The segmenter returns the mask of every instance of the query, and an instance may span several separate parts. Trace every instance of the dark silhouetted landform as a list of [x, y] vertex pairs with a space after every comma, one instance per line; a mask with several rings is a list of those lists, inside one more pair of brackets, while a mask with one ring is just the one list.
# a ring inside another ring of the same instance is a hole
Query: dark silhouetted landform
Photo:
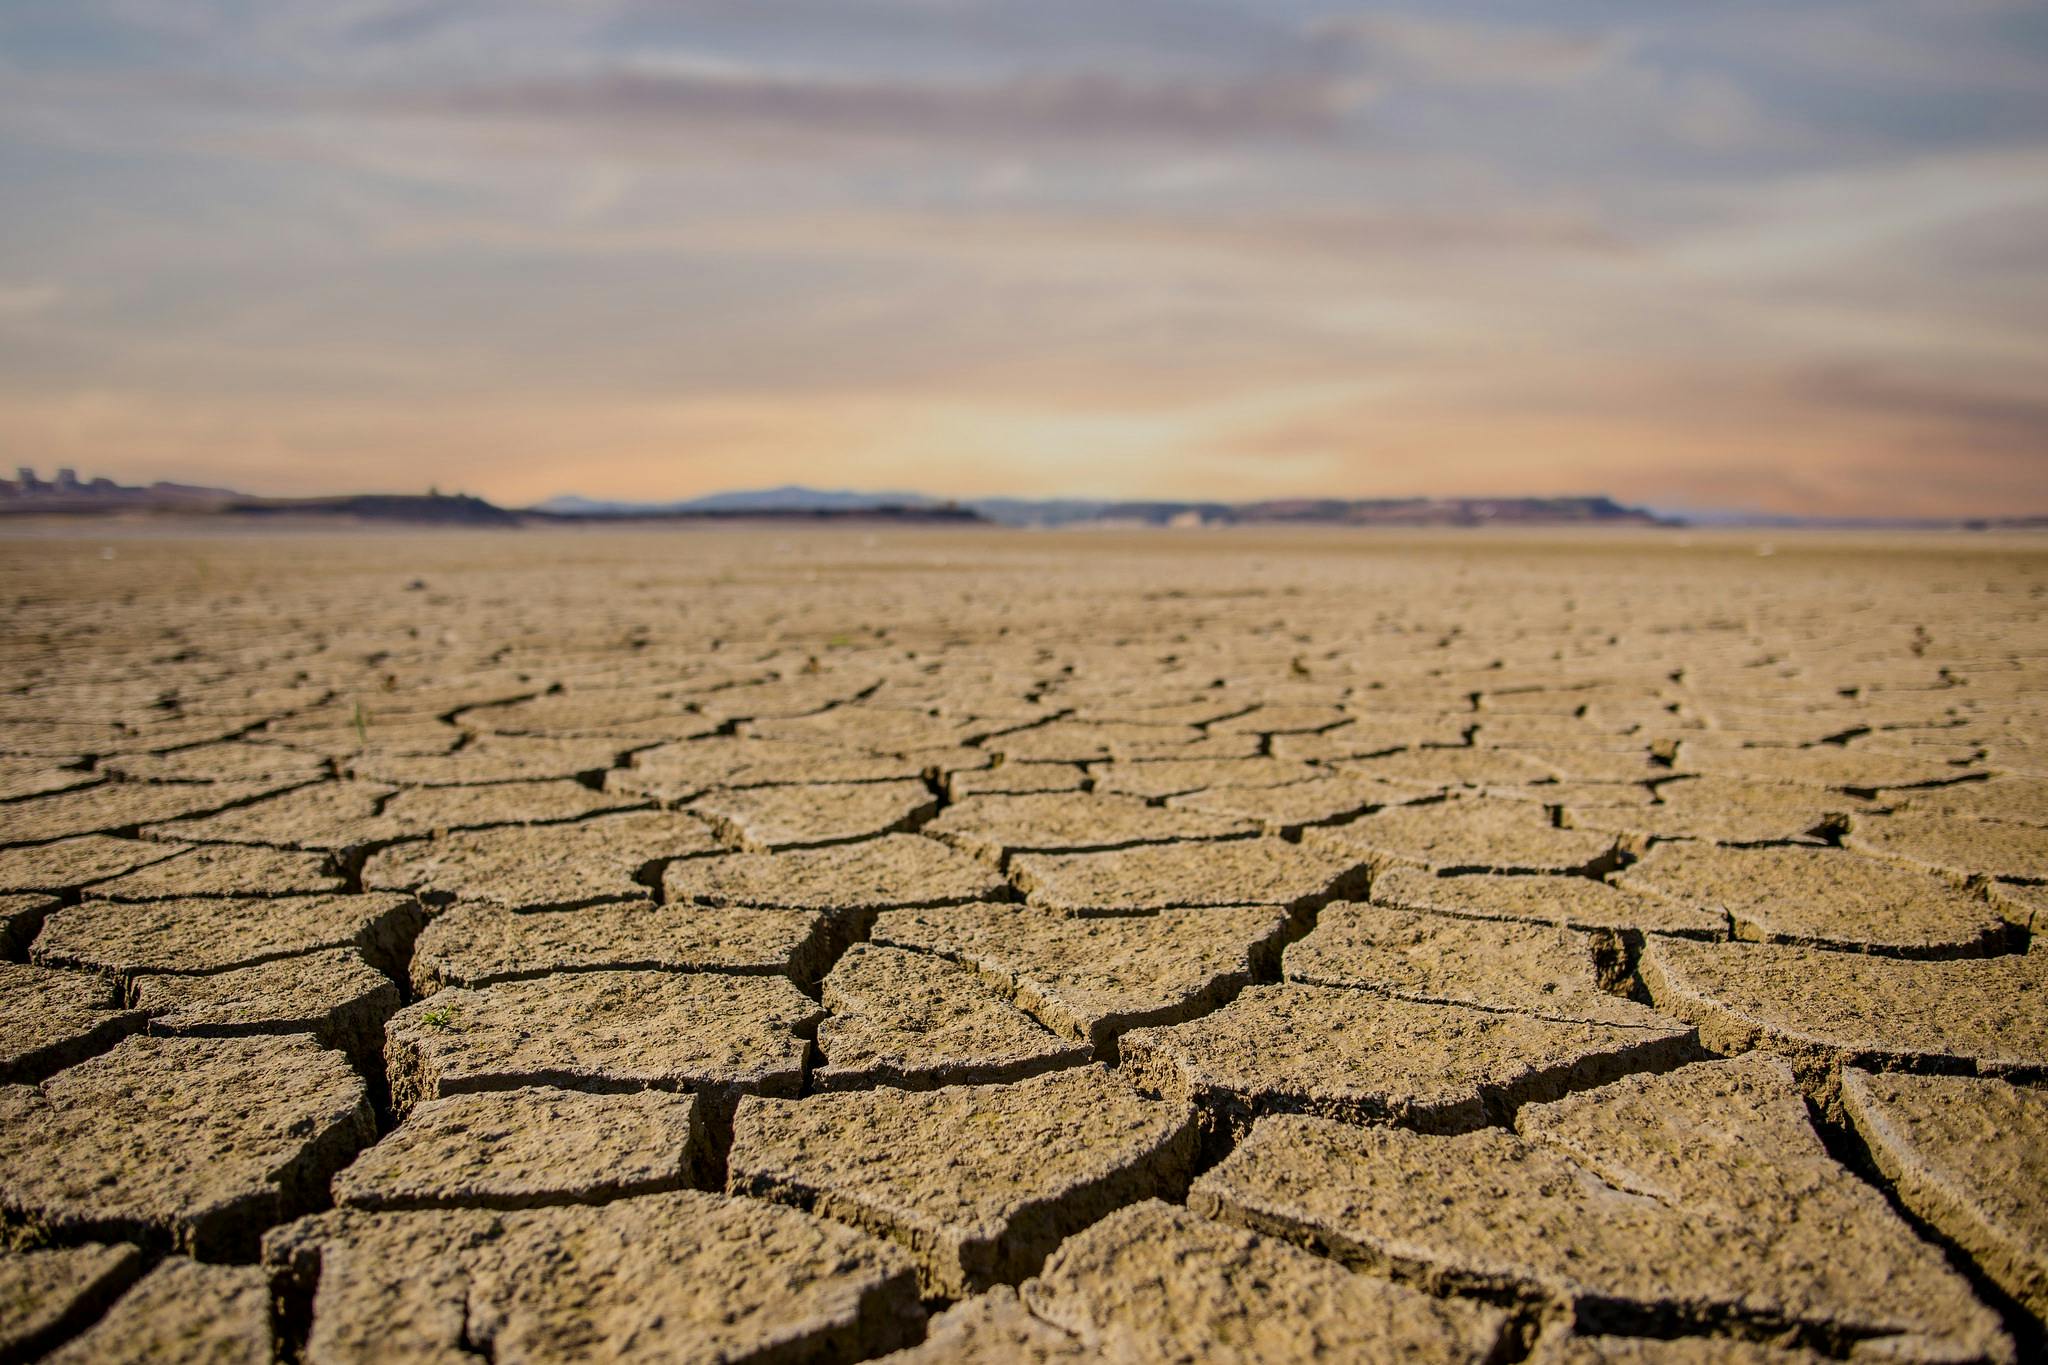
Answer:
[[677, 513], [854, 512], [939, 508], [952, 504], [916, 492], [832, 490], [787, 485], [768, 489], [729, 491], [676, 502], [646, 503], [591, 499], [575, 495], [561, 495], [543, 502], [531, 510], [553, 514], [605, 516], [626, 515], [645, 516]]
[[205, 516], [253, 520], [308, 519], [513, 527], [523, 523], [523, 516], [471, 495], [359, 494], [304, 498], [271, 498], [254, 496], [227, 489], [164, 482], [128, 487], [105, 478], [80, 480], [72, 469], [60, 469], [54, 480], [44, 480], [24, 466], [13, 480], [0, 479], [0, 516], [96, 516], [141, 515]]
[[515, 526], [524, 523], [522, 515], [471, 495], [430, 493], [426, 495], [371, 494], [291, 499], [241, 498], [219, 509], [227, 515], [250, 518], [301, 517], [338, 517], [364, 521], [387, 521], [450, 525]]
[[0, 513], [90, 513], [130, 510], [212, 510], [245, 496], [231, 490], [161, 481], [144, 486], [125, 486], [103, 476], [81, 481], [73, 468], [60, 468], [52, 481], [40, 478], [32, 467], [22, 466], [13, 479], [0, 479]]
[[1236, 503], [1162, 500], [1138, 501], [998, 498], [947, 500], [916, 493], [816, 489], [795, 485], [728, 492], [666, 503], [610, 501], [563, 494], [529, 508], [505, 508], [470, 494], [358, 494], [297, 498], [262, 497], [225, 489], [169, 482], [127, 487], [105, 478], [82, 480], [68, 467], [47, 481], [24, 466], [14, 479], [0, 479], [0, 516], [202, 516], [254, 522], [336, 521], [490, 527], [763, 521], [806, 523], [863, 522], [953, 525], [1152, 527], [1246, 526], [1457, 527], [1663, 527], [1698, 526], [1772, 529], [1953, 530], [2048, 530], [2048, 516], [1965, 518], [1818, 518], [1720, 511], [1695, 515], [1629, 506], [1605, 496], [1471, 498], [1283, 499]]
[[767, 516], [831, 511], [843, 515], [961, 506], [991, 522], [1011, 526], [1110, 525], [1305, 525], [1378, 527], [1535, 526], [1706, 526], [1772, 528], [1976, 530], [2048, 528], [2048, 516], [1961, 518], [1825, 518], [1720, 510], [1696, 516], [1688, 511], [1634, 507], [1603, 496], [1473, 498], [1288, 499], [1235, 503], [1161, 500], [979, 498], [948, 502], [916, 493], [822, 489], [788, 485], [759, 490], [727, 492], [671, 503], [641, 503], [562, 495], [543, 502], [532, 510], [595, 520], [610, 517], [681, 517], [708, 514]]
[[534, 512], [585, 519], [721, 516], [803, 516], [966, 511], [978, 519], [1018, 527], [1085, 523], [1159, 526], [1304, 524], [1374, 526], [1474, 526], [1492, 524], [1676, 524], [1642, 509], [1624, 506], [1607, 497], [1499, 498], [1297, 499], [1237, 503], [1160, 500], [1133, 501], [996, 498], [945, 501], [916, 493], [813, 489], [792, 485], [760, 490], [727, 492], [671, 503], [617, 502], [565, 495], [539, 503]]
[[72, 469], [59, 469], [56, 479], [44, 480], [24, 466], [13, 480], [0, 479], [0, 516], [205, 516], [250, 521], [338, 520], [359, 522], [512, 527], [541, 524], [756, 520], [832, 521], [849, 520], [981, 525], [988, 520], [968, 507], [905, 493], [900, 504], [863, 495], [816, 499], [804, 496], [759, 501], [750, 493], [715, 496], [684, 505], [648, 506], [596, 503], [574, 498], [558, 499], [539, 508], [507, 509], [470, 494], [357, 494], [295, 498], [261, 497], [231, 490], [163, 482], [129, 487], [105, 478], [81, 480]]

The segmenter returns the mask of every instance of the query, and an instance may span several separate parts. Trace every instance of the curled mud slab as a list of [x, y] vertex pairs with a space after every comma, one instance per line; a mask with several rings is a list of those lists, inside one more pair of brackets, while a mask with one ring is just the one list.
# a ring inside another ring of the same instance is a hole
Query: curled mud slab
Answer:
[[1310, 849], [1279, 838], [1247, 838], [1205, 843], [1185, 842], [1070, 855], [1024, 854], [1012, 859], [1012, 876], [1033, 904], [1075, 915], [1133, 914], [1184, 907], [1259, 904], [1306, 908], [1366, 885], [1362, 859], [1341, 849]]
[[970, 797], [958, 800], [924, 827], [925, 833], [999, 864], [1011, 853], [1044, 851], [1061, 852], [1114, 849], [1124, 846], [1252, 835], [1259, 828], [1248, 820], [1161, 807], [1135, 797], [1095, 792], [1054, 792]]
[[199, 846], [125, 874], [92, 883], [84, 889], [85, 898], [124, 901], [150, 901], [229, 896], [265, 897], [345, 892], [345, 879], [336, 874], [324, 855], [232, 845]]
[[1984, 897], [1936, 876], [1841, 850], [1794, 847], [1730, 848], [1694, 843], [1661, 844], [1615, 878], [1617, 885], [1700, 911], [1725, 915], [1736, 938], [1910, 957], [1965, 957], [1999, 951], [2005, 943], [2005, 922]]
[[1381, 1279], [1359, 1276], [1277, 1241], [1197, 1217], [1187, 1210], [1152, 1201], [1125, 1209], [1065, 1244], [1020, 1294], [1034, 1315], [1066, 1330], [1091, 1349], [1109, 1358], [1203, 1359], [1236, 1362], [1349, 1358], [1479, 1362], [1489, 1359], [1502, 1343], [1504, 1320], [1498, 1309], [1436, 1298]]
[[1326, 907], [1312, 933], [1287, 949], [1282, 962], [1286, 980], [1312, 985], [1347, 987], [1423, 1003], [1448, 1003], [1571, 1022], [1671, 1028], [1674, 1021], [1602, 987], [1603, 957], [1611, 974], [1617, 947], [1610, 939], [1549, 926], [1484, 921], [1348, 903]]
[[98, 1318], [117, 1295], [145, 1271], [147, 1262], [139, 1247], [88, 1242], [73, 1246], [0, 1252], [0, 1354], [9, 1360], [32, 1359]]
[[927, 1293], [952, 1298], [1030, 1275], [1064, 1237], [1121, 1206], [1186, 1185], [1198, 1147], [1194, 1112], [1186, 1105], [1142, 1097], [1099, 1068], [1081, 1068], [1006, 1085], [954, 1086], [920, 1093], [886, 1089], [865, 1094], [821, 1095], [799, 1100], [743, 1100], [735, 1119], [728, 1189], [793, 1205], [852, 1224], [906, 1246], [918, 1260]]
[[425, 918], [416, 902], [398, 894], [247, 899], [184, 899], [136, 904], [89, 902], [51, 914], [31, 950], [31, 959], [42, 965], [102, 972], [125, 979], [148, 974], [210, 974], [334, 948], [354, 948], [372, 962], [389, 969], [404, 959], [406, 945]]
[[163, 1362], [210, 1362], [214, 1365], [265, 1365], [274, 1360], [277, 1343], [273, 1331], [269, 1277], [256, 1265], [209, 1265], [179, 1255], [167, 1259], [121, 1297], [96, 1324], [45, 1358], [54, 1365], [159, 1365]]
[[1807, 1066], [1859, 1065], [1971, 1070], [2039, 1079], [2048, 1074], [2048, 960], [2039, 953], [1951, 961], [1925, 962], [1770, 945], [1711, 945], [1657, 940], [1644, 949], [1640, 973], [1657, 1008], [1698, 1025], [1704, 1042], [1721, 1053], [1764, 1048], [1788, 1054]]
[[709, 1090], [721, 1095], [794, 1093], [802, 1081], [808, 1045], [803, 1034], [813, 1030], [821, 1011], [783, 977], [644, 971], [598, 971], [505, 982], [478, 989], [448, 988], [398, 1013], [387, 1025], [386, 1053], [393, 1104], [402, 1111], [424, 1098], [545, 1083], [594, 1090], [672, 1089]]
[[1225, 1163], [1198, 1182], [1191, 1203], [1199, 1211], [1279, 1236], [1313, 1241], [1347, 1262], [1480, 1293], [1563, 1304], [1581, 1321], [1630, 1329], [1737, 1324], [1802, 1335], [1835, 1347], [1878, 1340], [1887, 1355], [1939, 1359], [1996, 1358], [2010, 1350], [1994, 1315], [1976, 1303], [1935, 1248], [1917, 1239], [1874, 1190], [1834, 1163], [1811, 1126], [1789, 1069], [1759, 1060], [1702, 1064], [1525, 1109], [1514, 1126], [1447, 1138], [1291, 1117], [1265, 1120]]
[[0, 963], [0, 1083], [34, 1082], [107, 1049], [122, 1038], [143, 1028], [147, 1016], [143, 1011], [125, 1008], [125, 996], [117, 981], [97, 974], [65, 972], [15, 963]]
[[1482, 796], [1387, 808], [1345, 825], [1309, 830], [1303, 837], [1304, 846], [1329, 852], [1348, 851], [1381, 867], [1408, 865], [1438, 873], [1591, 874], [1614, 862], [1614, 839], [1591, 830], [1558, 828], [1542, 806]]
[[1251, 987], [1224, 1009], [1188, 1024], [1134, 1031], [1121, 1039], [1123, 1069], [1137, 1085], [1197, 1103], [1224, 1132], [1242, 1132], [1258, 1116], [1273, 1113], [1318, 1113], [1360, 1124], [1392, 1123], [1438, 1133], [1477, 1128], [1522, 1103], [1601, 1083], [1632, 1071], [1670, 1066], [1692, 1056], [1698, 1044], [1689, 1027], [1568, 1021], [1450, 1004], [1420, 1003], [1361, 990], [1291, 984]]
[[828, 1012], [816, 1035], [822, 1063], [812, 1072], [811, 1083], [821, 1089], [854, 1089], [879, 1084], [916, 1088], [1017, 1079], [1041, 1071], [1086, 1062], [1092, 1050], [1088, 1044], [1057, 1035], [1010, 1001], [1005, 991], [981, 977], [974, 967], [945, 957], [873, 944], [854, 944], [823, 983], [821, 999]]
[[0, 894], [46, 893], [68, 891], [95, 884], [169, 858], [181, 850], [175, 845], [98, 835], [88, 835], [20, 848], [0, 848]]
[[2048, 550], [1994, 534], [1889, 541], [1726, 532], [1065, 534], [879, 526], [212, 536], [112, 524], [0, 542], [0, 1361], [868, 1361], [1432, 1361], [1740, 1365], [2033, 1359], [2048, 1353], [2048, 976]]
[[0, 1210], [62, 1236], [121, 1236], [184, 1249], [209, 1258], [246, 1254], [264, 1227], [323, 1200], [327, 1178], [376, 1136], [363, 1085], [339, 1053], [324, 1050], [309, 1038], [131, 1038], [37, 1086], [0, 1086]]
[[354, 949], [329, 949], [201, 976], [160, 974], [138, 977], [129, 993], [137, 1009], [147, 1016], [151, 1034], [222, 1037], [261, 1034], [309, 1033], [324, 1046], [345, 1052], [360, 1068], [373, 1072], [380, 1056], [385, 1021], [400, 1007], [399, 987]]
[[1573, 828], [1614, 834], [1626, 840], [1694, 840], [1734, 846], [1788, 843], [1821, 845], [1848, 823], [1852, 813], [1867, 804], [1847, 795], [1816, 788], [1758, 783], [1710, 776], [1685, 778], [1658, 785], [1652, 806], [1632, 801], [1614, 805], [1587, 795], [1564, 803], [1562, 822]]
[[1851, 1122], [1907, 1207], [1965, 1250], [1988, 1275], [2035, 1317], [2048, 1317], [2048, 1209], [2038, 1195], [2048, 1184], [2048, 1093], [1993, 1080], [1848, 1071], [1842, 1078], [1842, 1101]]
[[705, 1136], [697, 1097], [649, 1090], [620, 1094], [595, 1094], [544, 1087], [526, 1087], [503, 1091], [459, 1094], [418, 1104], [401, 1125], [334, 1178], [333, 1191], [337, 1204], [369, 1210], [415, 1209], [436, 1207], [515, 1208], [567, 1203], [600, 1203], [624, 1196], [687, 1187], [696, 1173]]
[[1864, 816], [1854, 821], [1844, 842], [1853, 849], [1952, 876], [1985, 876], [2037, 883], [2048, 880], [2048, 827], [1976, 819], [1944, 814], [1922, 814], [1909, 810], [1894, 814]]
[[645, 874], [672, 859], [717, 851], [720, 846], [708, 828], [688, 815], [660, 812], [635, 812], [598, 817], [557, 827], [484, 830], [401, 844], [371, 856], [361, 871], [365, 888], [412, 892], [431, 905], [461, 900], [520, 910], [558, 909], [611, 900], [645, 900], [653, 895]]
[[890, 834], [865, 842], [773, 853], [744, 853], [679, 860], [669, 866], [662, 883], [669, 899], [712, 905], [754, 905], [848, 913], [907, 906], [946, 905], [1003, 897], [1010, 889], [994, 870], [935, 841], [910, 834]]
[[460, 905], [439, 917], [418, 937], [410, 967], [415, 988], [423, 996], [445, 985], [480, 986], [502, 981], [542, 978], [561, 972], [612, 970], [714, 971], [747, 974], [779, 974], [810, 980], [830, 957], [831, 938], [828, 918], [812, 912], [625, 902], [525, 915], [486, 905]]
[[926, 953], [965, 964], [1031, 1016], [1056, 1033], [1107, 1051], [1120, 1033], [1143, 1025], [1176, 1022], [1201, 1015], [1231, 997], [1270, 964], [1292, 921], [1287, 912], [1272, 907], [1244, 906], [1113, 917], [1072, 917], [1034, 907], [1001, 905], [889, 912], [877, 918], [871, 934], [876, 943]]
[[922, 781], [900, 780], [879, 782], [827, 783], [756, 787], [710, 792], [691, 803], [687, 809], [714, 829], [729, 846], [754, 853], [849, 842], [918, 826], [937, 811], [937, 800]]
[[834, 1223], [764, 1203], [681, 1190], [603, 1204], [506, 1211], [459, 1209], [382, 1213], [340, 1210], [275, 1229], [264, 1241], [264, 1259], [276, 1275], [311, 1292], [312, 1326], [305, 1353], [308, 1362], [377, 1362], [406, 1359], [449, 1359], [479, 1353], [507, 1361], [590, 1359], [715, 1362], [742, 1359], [853, 1360], [914, 1338], [923, 1319], [910, 1260], [904, 1252]]
[[1730, 934], [1727, 915], [1704, 908], [1631, 892], [1605, 882], [1578, 876], [1527, 876], [1471, 875], [1440, 877], [1418, 868], [1391, 867], [1373, 878], [1370, 895], [1375, 904], [1463, 917], [1552, 925], [1588, 931], [1638, 935], [1652, 933], [1701, 938], [1725, 938]]

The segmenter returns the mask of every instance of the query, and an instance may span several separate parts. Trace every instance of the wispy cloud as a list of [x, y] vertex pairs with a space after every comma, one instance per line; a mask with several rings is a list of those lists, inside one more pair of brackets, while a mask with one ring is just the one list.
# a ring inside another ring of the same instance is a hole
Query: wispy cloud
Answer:
[[1086, 147], [1122, 144], [1185, 145], [1325, 138], [1337, 130], [1360, 96], [1343, 82], [1296, 73], [1238, 80], [1135, 80], [1108, 73], [1080, 72], [974, 81], [934, 79], [897, 80], [713, 68], [696, 70], [614, 69], [581, 76], [372, 93], [360, 105], [372, 112], [578, 127], [597, 133], [641, 133], [687, 138], [793, 138], [814, 144], [880, 139], [928, 146], [954, 144]]
[[11, 319], [29, 319], [44, 314], [63, 298], [65, 292], [61, 286], [48, 282], [0, 280], [0, 317]]
[[1545, 86], [1580, 82], [1621, 57], [1630, 45], [1626, 35], [1597, 28], [1574, 29], [1543, 27], [1520, 23], [1489, 23], [1377, 11], [1336, 16], [1315, 21], [1308, 30], [1315, 36], [1338, 40], [1352, 48], [1371, 69], [1450, 84], [1488, 86]]
[[1927, 379], [1891, 373], [1872, 365], [1840, 364], [1823, 366], [1796, 376], [1791, 387], [1795, 398], [1835, 408], [1851, 419], [1880, 424], [1904, 421], [1928, 442], [1957, 452], [1968, 450], [2008, 455], [2036, 463], [2037, 470], [2048, 474], [2048, 403], [2037, 384], [2025, 389]]

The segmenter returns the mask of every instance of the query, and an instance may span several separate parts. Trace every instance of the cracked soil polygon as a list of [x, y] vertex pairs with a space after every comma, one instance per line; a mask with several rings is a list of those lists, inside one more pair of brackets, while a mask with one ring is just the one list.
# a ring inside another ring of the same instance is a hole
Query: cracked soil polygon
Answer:
[[504, 982], [477, 989], [447, 988], [401, 1011], [388, 1022], [386, 1055], [394, 1107], [404, 1112], [420, 1100], [459, 1093], [542, 1084], [597, 1090], [652, 1088], [708, 1091], [725, 1098], [741, 1093], [794, 1094], [803, 1079], [808, 1034], [822, 1012], [784, 977], [641, 971], [594, 971]]
[[1098, 1067], [1083, 1067], [1003, 1085], [965, 1085], [920, 1092], [889, 1089], [791, 1100], [747, 1099], [737, 1109], [727, 1189], [807, 1208], [905, 1245], [918, 1260], [926, 1292], [953, 1298], [1030, 1274], [1062, 1238], [1125, 1204], [1175, 1189], [1191, 1176], [1197, 1141], [1194, 1112], [1184, 1104], [1144, 1098]]
[[220, 1038], [132, 1037], [36, 1086], [0, 1086], [0, 1208], [69, 1236], [143, 1238], [210, 1258], [248, 1252], [262, 1228], [322, 1200], [329, 1176], [376, 1136], [363, 1085], [341, 1056], [304, 1037]]

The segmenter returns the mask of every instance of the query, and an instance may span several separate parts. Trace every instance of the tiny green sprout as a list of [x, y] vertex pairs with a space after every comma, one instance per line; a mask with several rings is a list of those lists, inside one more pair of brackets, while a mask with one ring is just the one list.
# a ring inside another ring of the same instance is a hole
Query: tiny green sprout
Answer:
[[444, 1005], [429, 1009], [421, 1014], [421, 1021], [430, 1026], [441, 1029], [451, 1029], [455, 1027], [455, 1012], [453, 1007]]

